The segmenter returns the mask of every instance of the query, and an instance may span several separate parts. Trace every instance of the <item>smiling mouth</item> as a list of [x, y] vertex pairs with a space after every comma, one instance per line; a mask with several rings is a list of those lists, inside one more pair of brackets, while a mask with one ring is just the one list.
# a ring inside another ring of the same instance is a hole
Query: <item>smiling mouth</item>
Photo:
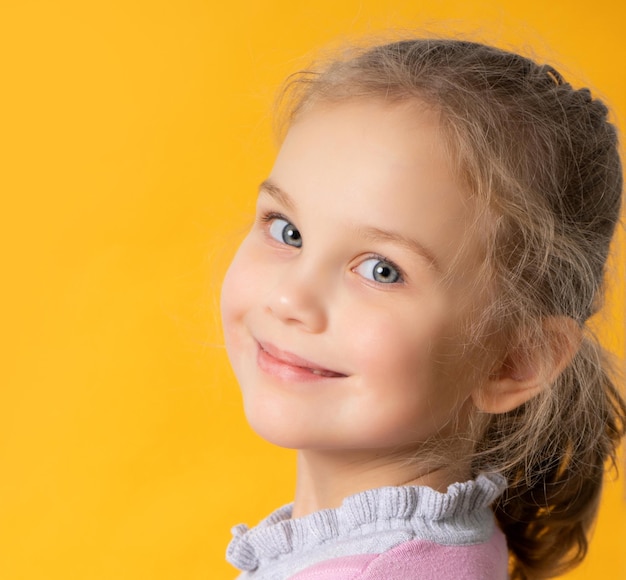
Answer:
[[347, 375], [328, 369], [322, 367], [293, 354], [279, 349], [268, 343], [259, 343], [259, 362], [263, 369], [273, 374], [288, 375], [301, 378], [306, 376], [328, 378], [345, 378]]

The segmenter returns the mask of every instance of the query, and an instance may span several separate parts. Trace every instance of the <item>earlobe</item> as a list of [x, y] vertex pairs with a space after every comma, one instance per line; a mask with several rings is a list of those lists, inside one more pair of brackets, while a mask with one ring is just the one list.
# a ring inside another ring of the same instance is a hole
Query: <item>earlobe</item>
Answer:
[[542, 344], [531, 345], [522, 338], [517, 341], [515, 346], [510, 347], [501, 361], [485, 382], [472, 393], [473, 404], [483, 412], [496, 414], [510, 411], [520, 406], [537, 395], [552, 384], [569, 364], [578, 350], [582, 336], [582, 331], [578, 323], [570, 317], [562, 316], [552, 316], [544, 319], [542, 325]]

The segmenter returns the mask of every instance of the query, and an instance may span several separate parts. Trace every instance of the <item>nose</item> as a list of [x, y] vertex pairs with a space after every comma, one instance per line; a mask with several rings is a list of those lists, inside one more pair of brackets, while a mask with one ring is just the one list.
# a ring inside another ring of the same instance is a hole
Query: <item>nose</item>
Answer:
[[329, 296], [328, 289], [322, 279], [320, 273], [312, 269], [307, 271], [298, 265], [293, 264], [292, 267], [288, 267], [279, 281], [270, 292], [267, 298], [267, 308], [270, 313], [285, 324], [298, 326], [307, 332], [314, 333], [322, 332], [326, 328], [327, 322], [327, 303]]

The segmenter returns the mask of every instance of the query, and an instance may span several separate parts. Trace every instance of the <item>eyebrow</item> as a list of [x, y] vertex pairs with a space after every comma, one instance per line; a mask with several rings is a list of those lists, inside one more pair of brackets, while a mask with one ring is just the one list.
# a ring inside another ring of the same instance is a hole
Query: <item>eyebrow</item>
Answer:
[[436, 257], [432, 251], [424, 245], [416, 240], [402, 235], [395, 232], [392, 232], [371, 226], [358, 227], [359, 234], [367, 240], [389, 242], [401, 246], [425, 259], [436, 271], [441, 272], [442, 270]]
[[[394, 243], [407, 249], [423, 258], [438, 272], [442, 272], [440, 265], [434, 253], [427, 247], [423, 244], [412, 238], [407, 237], [396, 232], [386, 230], [373, 226], [358, 226], [357, 233], [366, 240], [388, 242]], [[276, 184], [267, 178], [259, 185], [259, 193], [266, 193], [291, 211], [295, 210], [295, 205], [288, 193], [283, 190]]]
[[291, 211], [295, 210], [295, 206], [290, 196], [276, 184], [267, 178], [259, 186], [259, 193], [266, 193], [268, 194], [277, 201]]

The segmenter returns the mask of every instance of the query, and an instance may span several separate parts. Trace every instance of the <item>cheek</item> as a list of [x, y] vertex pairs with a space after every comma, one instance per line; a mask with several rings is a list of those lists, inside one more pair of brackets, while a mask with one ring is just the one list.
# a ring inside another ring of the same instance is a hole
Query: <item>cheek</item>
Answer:
[[443, 306], [431, 301], [422, 308], [418, 306], [398, 312], [385, 311], [376, 316], [370, 316], [350, 325], [350, 339], [343, 342], [349, 347], [345, 355], [350, 358], [360, 377], [360, 402], [369, 410], [375, 409], [375, 416], [380, 419], [382, 428], [390, 428], [384, 419], [401, 429], [416, 420], [420, 422], [440, 421], [445, 422], [451, 411], [463, 403], [463, 394], [456, 383], [443, 374], [441, 369], [447, 366], [441, 361], [446, 361], [450, 352], [443, 337], [450, 332], [449, 319]]
[[225, 333], [228, 333], [231, 324], [241, 306], [242, 299], [241, 292], [242, 285], [239, 280], [240, 276], [236, 261], [232, 262], [224, 279], [221, 290], [220, 303], [220, 307], [223, 327]]
[[432, 348], [434, 343], [438, 342], [445, 331], [445, 317], [441, 312], [442, 308], [435, 302], [421, 302], [407, 303], [405, 308], [372, 309], [362, 305], [351, 308], [350, 321], [346, 320], [343, 326], [348, 329], [348, 336], [344, 340], [358, 367], [365, 370], [369, 376], [374, 375], [381, 378], [387, 375], [390, 380], [411, 379], [415, 381], [430, 370], [432, 363]]
[[388, 324], [376, 324], [355, 329], [352, 342], [349, 348], [356, 363], [356, 367], [361, 370], [364, 376], [374, 378], [378, 381], [387, 380], [391, 382], [405, 381], [410, 378], [414, 378], [425, 358], [424, 344], [393, 326]]
[[249, 259], [244, 243], [235, 256], [227, 272], [222, 285], [220, 301], [222, 322], [227, 341], [249, 310], [254, 305], [255, 295], [254, 288], [258, 288], [257, 281], [258, 277], [255, 269], [254, 262]]

